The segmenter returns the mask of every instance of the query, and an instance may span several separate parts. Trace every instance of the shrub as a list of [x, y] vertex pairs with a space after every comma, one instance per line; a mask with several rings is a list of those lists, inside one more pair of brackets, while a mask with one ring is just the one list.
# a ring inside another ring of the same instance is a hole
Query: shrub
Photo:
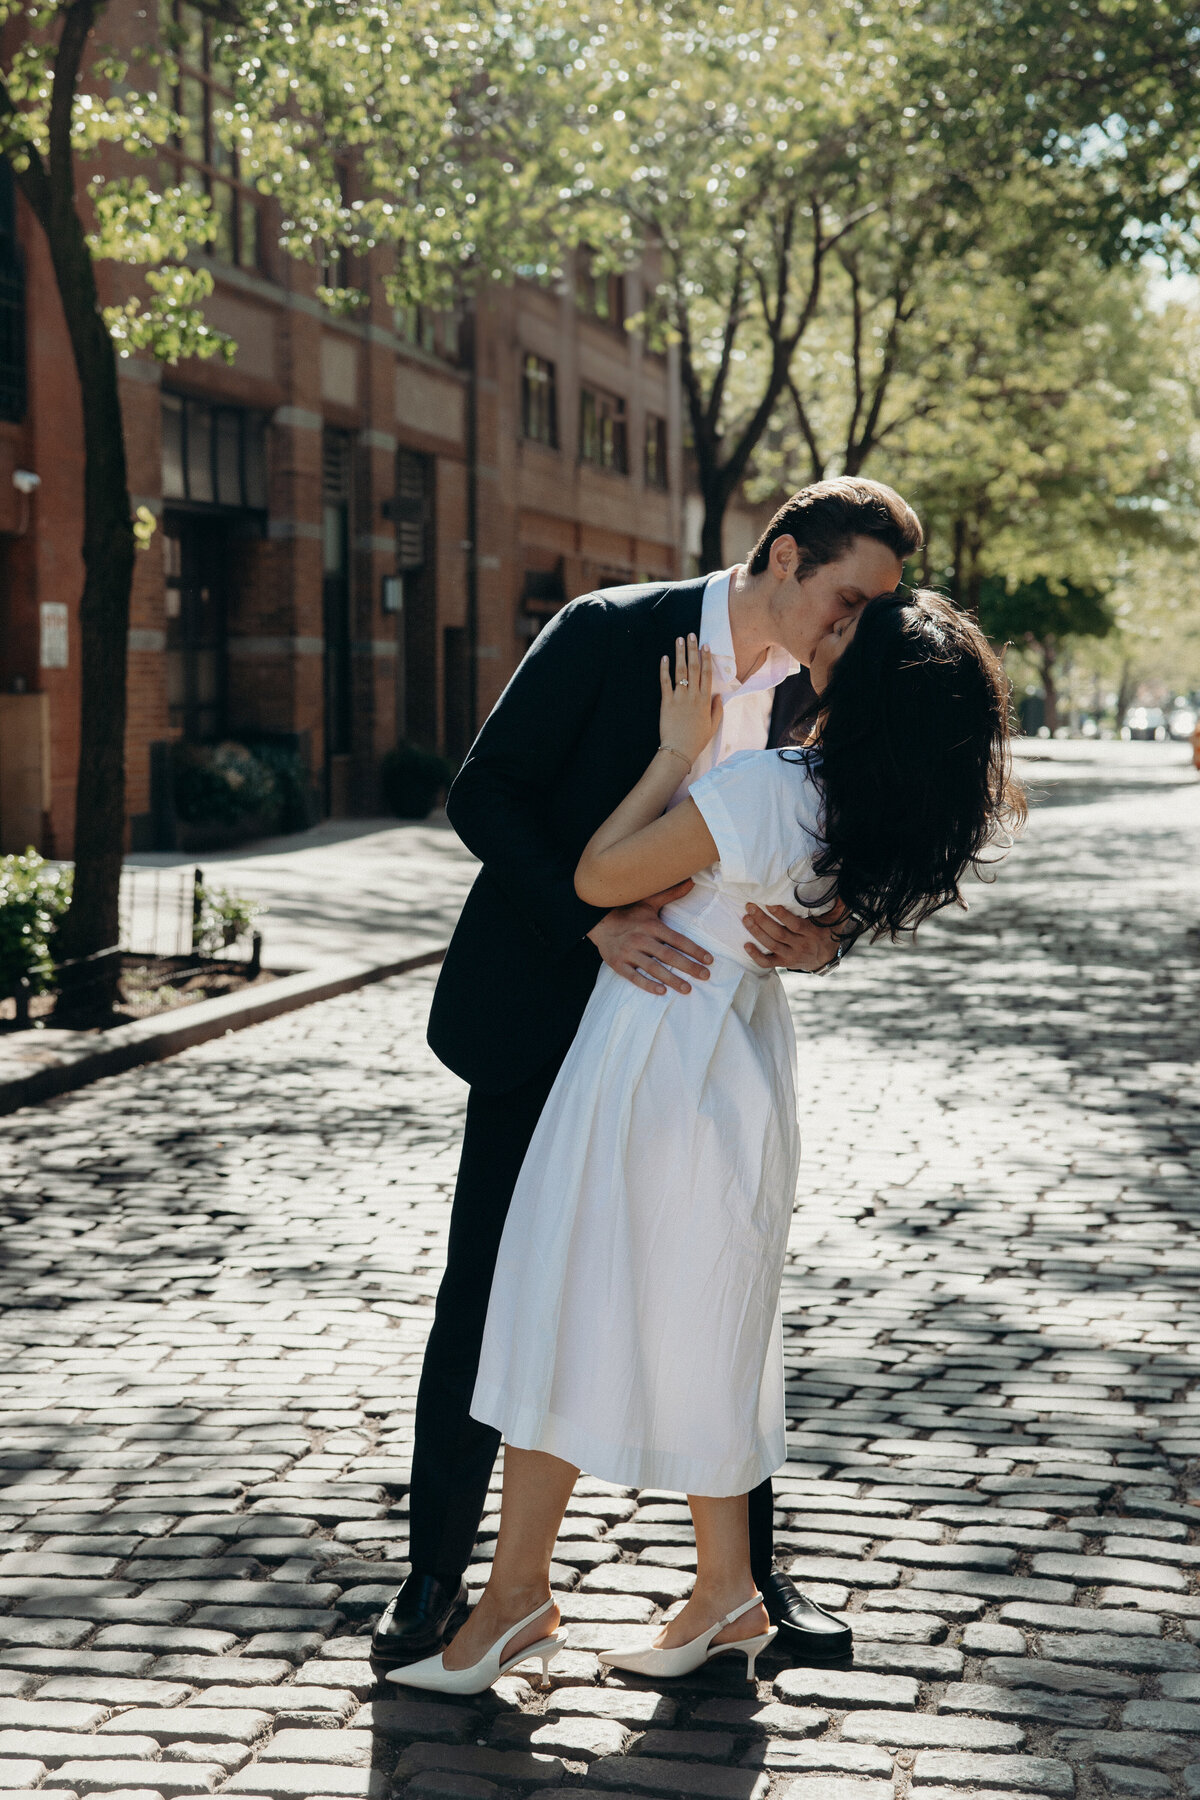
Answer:
[[310, 779], [305, 761], [297, 749], [277, 743], [254, 743], [253, 755], [275, 779], [278, 807], [277, 827], [281, 832], [288, 833], [305, 830], [314, 822], [310, 812]]
[[266, 763], [243, 745], [233, 742], [225, 742], [212, 746], [177, 745], [174, 763], [174, 793], [176, 810], [180, 818], [189, 823], [236, 825], [250, 816], [260, 815], [267, 829], [275, 825], [284, 808], [278, 776]]
[[6, 997], [15, 993], [22, 978], [28, 980], [32, 992], [42, 992], [52, 985], [54, 976], [53, 941], [58, 924], [70, 901], [72, 870], [51, 868], [31, 847], [25, 854], [0, 856], [0, 994]]
[[381, 786], [385, 800], [391, 811], [401, 818], [422, 819], [429, 814], [440, 791], [448, 785], [454, 773], [453, 764], [436, 753], [407, 742], [402, 742], [383, 756], [380, 772]]
[[264, 909], [260, 904], [235, 895], [224, 889], [202, 886], [198, 893], [199, 907], [194, 919], [193, 948], [202, 955], [210, 956], [249, 935], [254, 920]]

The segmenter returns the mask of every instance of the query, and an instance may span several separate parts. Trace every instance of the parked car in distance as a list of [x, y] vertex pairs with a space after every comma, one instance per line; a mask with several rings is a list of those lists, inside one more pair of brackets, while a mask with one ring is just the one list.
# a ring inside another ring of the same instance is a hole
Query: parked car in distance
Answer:
[[1165, 741], [1168, 735], [1167, 723], [1162, 709], [1157, 707], [1139, 707], [1129, 710], [1121, 735], [1125, 740]]

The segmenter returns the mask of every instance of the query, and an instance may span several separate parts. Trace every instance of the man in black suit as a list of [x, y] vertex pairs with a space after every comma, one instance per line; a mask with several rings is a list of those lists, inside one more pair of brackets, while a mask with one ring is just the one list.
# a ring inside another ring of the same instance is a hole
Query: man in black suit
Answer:
[[[899, 496], [875, 483], [843, 478], [805, 488], [781, 508], [746, 564], [707, 578], [598, 591], [568, 604], [536, 641], [487, 719], [450, 792], [448, 817], [482, 865], [446, 954], [431, 1010], [428, 1039], [439, 1058], [471, 1085], [443, 1279], [419, 1388], [411, 1495], [411, 1574], [376, 1626], [371, 1653], [378, 1667], [395, 1667], [431, 1654], [453, 1635], [468, 1611], [464, 1582], [500, 1440], [469, 1413], [492, 1277], [507, 1209], [534, 1128], [590, 995], [601, 960], [638, 986], [659, 994], [706, 978], [707, 953], [660, 921], [665, 895], [605, 914], [577, 898], [572, 877], [584, 845], [642, 774], [658, 746], [659, 658], [692, 631], [713, 650], [715, 685], [726, 701], [721, 728], [691, 776], [739, 749], [793, 741], [811, 692], [804, 671], [820, 639], [877, 594], [893, 591], [921, 537], [919, 521]], [[831, 1661], [850, 1653], [850, 1633], [772, 1568], [772, 1488], [769, 1479], [750, 1495], [752, 1567], [783, 1647], [805, 1662]], [[836, 958], [836, 945], [827, 929], [779, 909], [755, 910], [744, 920], [759, 964], [815, 972]]]

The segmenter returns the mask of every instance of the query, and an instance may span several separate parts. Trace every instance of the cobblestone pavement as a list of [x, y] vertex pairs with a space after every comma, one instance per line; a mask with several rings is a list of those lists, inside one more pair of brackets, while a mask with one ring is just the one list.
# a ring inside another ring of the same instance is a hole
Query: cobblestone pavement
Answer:
[[723, 1800], [1019, 1800], [1023, 1796], [1200, 1796], [1200, 1262], [1191, 1227], [1200, 1206], [1200, 954], [1187, 929], [1199, 916], [1200, 786], [1167, 764], [1097, 752], [1094, 760], [1046, 766], [1047, 798], [999, 883], [912, 948], [859, 953], [831, 981], [794, 981], [806, 1150], [784, 1299], [792, 1436], [777, 1488], [780, 1556], [810, 1592], [854, 1618], [854, 1667], [814, 1672], [764, 1660], [755, 1693], [728, 1663], [656, 1691], [636, 1679], [599, 1681], [595, 1653], [685, 1593], [694, 1552], [680, 1496], [581, 1481], [559, 1549], [557, 1579], [573, 1641], [547, 1695], [514, 1675], [477, 1703], [376, 1695], [364, 1657], [370, 1621], [405, 1570], [406, 1485], [415, 1381], [443, 1244], [463, 1094], [422, 1045], [428, 973], [365, 989], [5, 1120], [0, 1289], [7, 1302], [0, 1381], [0, 1790], [117, 1797], [405, 1795], [465, 1800], [578, 1792]]

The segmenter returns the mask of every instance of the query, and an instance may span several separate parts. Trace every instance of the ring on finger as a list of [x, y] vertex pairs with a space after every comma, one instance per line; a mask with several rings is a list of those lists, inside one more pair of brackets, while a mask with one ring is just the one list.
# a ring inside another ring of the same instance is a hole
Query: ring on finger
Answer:
[[687, 677], [681, 677], [677, 684], [681, 688], [686, 688], [690, 686], [690, 683]]

